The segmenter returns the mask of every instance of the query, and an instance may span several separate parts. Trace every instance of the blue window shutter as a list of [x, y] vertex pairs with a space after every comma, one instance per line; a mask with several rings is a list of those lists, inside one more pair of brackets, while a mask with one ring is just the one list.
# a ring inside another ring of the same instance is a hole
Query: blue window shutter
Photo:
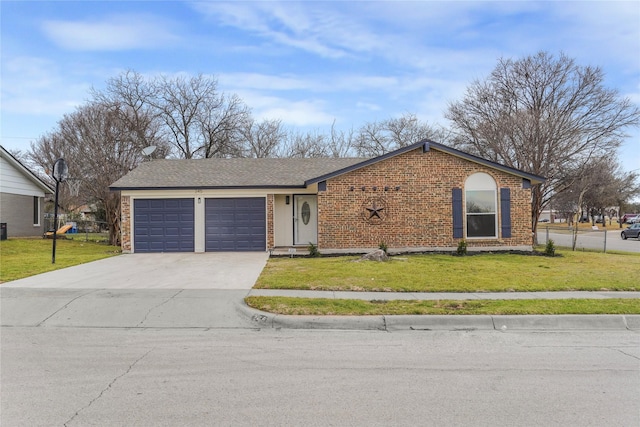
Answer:
[[452, 188], [452, 197], [453, 219], [453, 238], [464, 238], [463, 229], [463, 213], [462, 192], [462, 188]]
[[510, 196], [510, 188], [500, 188], [500, 198], [501, 220], [501, 230], [503, 238], [511, 238], [511, 227]]
[[318, 184], [318, 191], [326, 191], [327, 185], [326, 181], [320, 181]]

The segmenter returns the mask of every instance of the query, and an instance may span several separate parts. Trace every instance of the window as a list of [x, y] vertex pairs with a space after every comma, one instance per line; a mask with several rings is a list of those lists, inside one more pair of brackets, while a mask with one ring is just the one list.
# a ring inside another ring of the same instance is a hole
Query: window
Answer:
[[496, 184], [493, 178], [489, 175], [485, 173], [475, 173], [468, 178], [465, 184], [465, 204], [466, 234], [468, 238], [497, 238], [497, 197]]
[[33, 200], [33, 225], [35, 226], [39, 226], [40, 224], [40, 198], [34, 195]]

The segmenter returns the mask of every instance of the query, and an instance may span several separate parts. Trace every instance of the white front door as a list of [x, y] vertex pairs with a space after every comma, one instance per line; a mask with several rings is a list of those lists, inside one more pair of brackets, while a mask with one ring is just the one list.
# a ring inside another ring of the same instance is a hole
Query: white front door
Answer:
[[294, 195], [294, 243], [297, 245], [307, 245], [310, 243], [317, 244], [317, 196], [313, 195]]

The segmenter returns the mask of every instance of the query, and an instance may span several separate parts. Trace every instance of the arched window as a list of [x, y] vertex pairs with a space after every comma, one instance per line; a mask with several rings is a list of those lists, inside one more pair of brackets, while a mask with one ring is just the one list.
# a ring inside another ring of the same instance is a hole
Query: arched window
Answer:
[[467, 178], [465, 185], [465, 206], [466, 234], [468, 238], [497, 238], [497, 188], [495, 180], [489, 175], [485, 173], [475, 173]]

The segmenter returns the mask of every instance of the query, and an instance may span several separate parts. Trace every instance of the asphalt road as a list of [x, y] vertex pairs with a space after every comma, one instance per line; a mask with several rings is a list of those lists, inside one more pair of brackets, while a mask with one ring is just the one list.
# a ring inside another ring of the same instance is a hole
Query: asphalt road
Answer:
[[11, 327], [2, 329], [2, 367], [0, 424], [4, 427], [19, 426], [330, 426], [484, 426], [640, 426], [640, 334], [636, 331], [576, 332], [421, 331], [403, 332], [161, 328]]
[[[606, 247], [607, 251], [616, 250], [616, 251], [635, 252], [640, 253], [640, 241], [637, 239], [632, 239], [622, 240], [620, 236], [620, 230], [616, 228], [607, 229], [606, 236]], [[598, 231], [586, 232], [579, 233], [576, 244], [576, 249], [590, 249], [603, 251], [605, 247], [605, 233], [602, 229]], [[572, 237], [569, 232], [563, 233], [553, 232], [550, 230], [548, 235], [554, 242], [556, 246], [572, 247]], [[538, 228], [538, 242], [541, 244], [546, 244], [547, 233], [543, 227]]]

